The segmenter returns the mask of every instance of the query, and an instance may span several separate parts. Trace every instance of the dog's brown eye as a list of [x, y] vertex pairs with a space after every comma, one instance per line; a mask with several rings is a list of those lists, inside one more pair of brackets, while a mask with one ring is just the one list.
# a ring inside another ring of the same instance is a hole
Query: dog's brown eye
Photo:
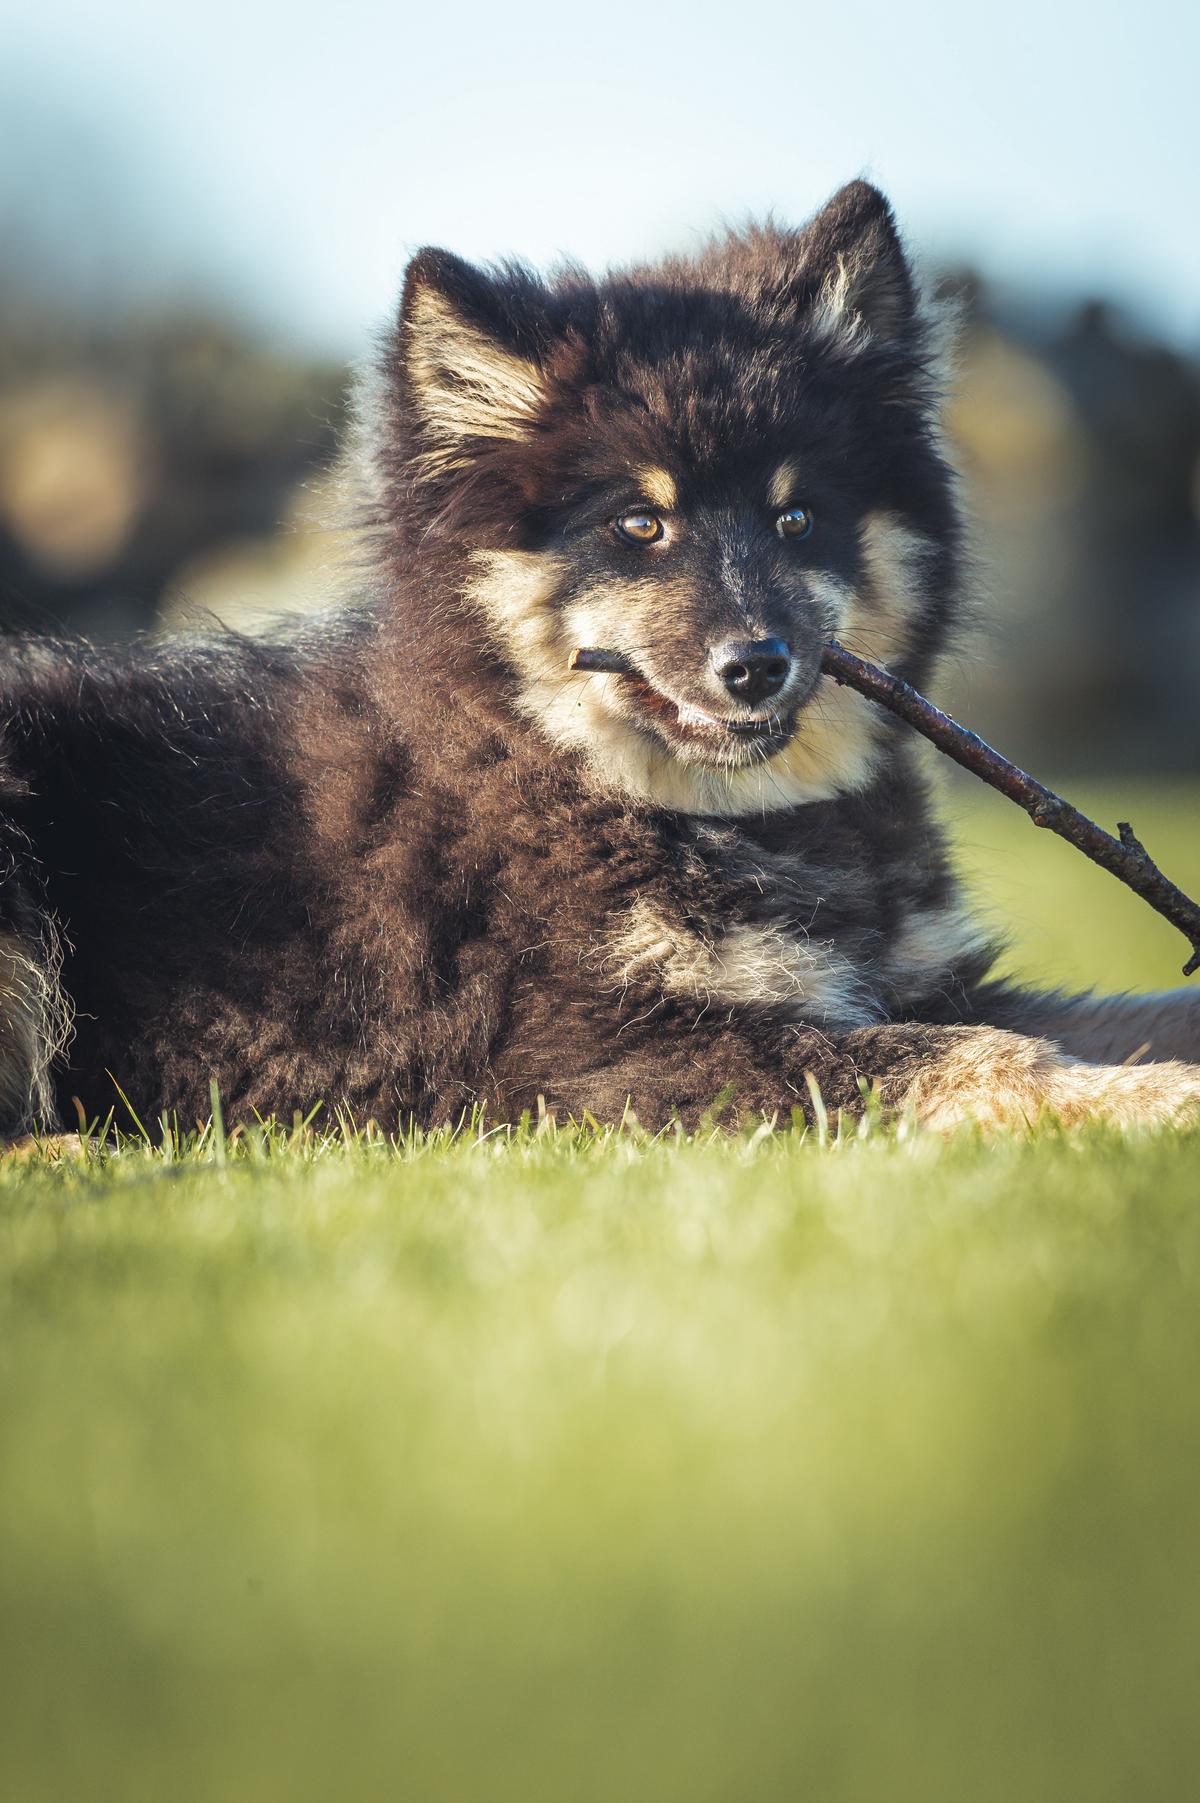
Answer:
[[620, 516], [614, 523], [617, 533], [627, 541], [640, 545], [647, 545], [655, 543], [663, 537], [664, 529], [662, 520], [653, 514], [635, 512]]
[[776, 529], [781, 537], [797, 539], [807, 538], [813, 530], [813, 517], [811, 511], [804, 507], [795, 507], [779, 515], [776, 522]]

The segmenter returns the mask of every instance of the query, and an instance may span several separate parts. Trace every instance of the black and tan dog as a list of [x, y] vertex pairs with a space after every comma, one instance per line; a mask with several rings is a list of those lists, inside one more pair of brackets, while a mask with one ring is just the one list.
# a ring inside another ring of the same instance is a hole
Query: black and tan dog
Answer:
[[[176, 642], [110, 658], [78, 645], [9, 639], [1, 654], [3, 839], [0, 1086], [3, 1130], [109, 1110], [117, 1081], [139, 1112], [206, 1115], [215, 1078], [230, 1118], [345, 1104], [359, 1120], [441, 1122], [478, 1103], [508, 1120], [536, 1101], [611, 1120], [630, 1104], [645, 1124], [694, 1119], [724, 1094], [736, 1116], [812, 1104], [858, 1111], [868, 1089], [936, 1125], [1097, 1115], [1128, 1123], [1183, 1120], [1199, 1109], [1200, 1005], [1195, 995], [1107, 1001], [1020, 993], [987, 980], [992, 950], [963, 907], [904, 731], [817, 673], [828, 635], [924, 684], [960, 607], [960, 528], [938, 428], [941, 347], [879, 193], [855, 182], [801, 230], [733, 235], [698, 256], [594, 282], [573, 271], [548, 286], [518, 267], [485, 274], [437, 251], [411, 264], [398, 326], [364, 398], [357, 448], [369, 569], [362, 602], [287, 637]], [[624, 652], [632, 674], [570, 673], [567, 657], [580, 644]]]

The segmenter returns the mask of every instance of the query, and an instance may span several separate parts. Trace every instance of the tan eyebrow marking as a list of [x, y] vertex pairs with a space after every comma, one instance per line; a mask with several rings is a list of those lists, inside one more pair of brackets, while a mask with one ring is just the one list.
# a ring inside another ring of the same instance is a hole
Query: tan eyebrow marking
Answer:
[[661, 468], [652, 466], [636, 470], [635, 478], [648, 501], [665, 511], [671, 511], [678, 506], [678, 494], [675, 482], [669, 472]]
[[795, 462], [789, 459], [782, 463], [773, 474], [768, 489], [768, 502], [772, 507], [784, 508], [792, 498], [798, 478], [798, 468]]

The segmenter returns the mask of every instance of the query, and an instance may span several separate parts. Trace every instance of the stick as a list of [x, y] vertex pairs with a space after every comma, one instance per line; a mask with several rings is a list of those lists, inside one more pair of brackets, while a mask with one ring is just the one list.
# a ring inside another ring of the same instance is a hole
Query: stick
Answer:
[[568, 670], [590, 673], [637, 674], [636, 667], [631, 660], [618, 652], [592, 648], [577, 648], [569, 655]]
[[1118, 823], [1119, 840], [1112, 837], [1079, 810], [1000, 755], [981, 738], [930, 703], [908, 684], [859, 658], [831, 640], [822, 654], [822, 671], [906, 721], [952, 759], [1024, 809], [1036, 825], [1058, 834], [1141, 896], [1188, 939], [1193, 951], [1182, 972], [1188, 976], [1200, 967], [1200, 907], [1165, 877], [1135, 835], [1129, 822]]
[[[822, 671], [905, 721], [952, 759], [1024, 809], [1036, 825], [1054, 831], [1133, 890], [1183, 934], [1193, 949], [1182, 973], [1187, 977], [1200, 968], [1200, 907], [1165, 877], [1135, 835], [1129, 822], [1118, 822], [1119, 839], [1111, 836], [1072, 805], [1014, 765], [974, 733], [937, 708], [905, 682], [854, 655], [832, 640], [822, 653]], [[636, 665], [624, 654], [596, 648], [578, 648], [570, 654], [569, 669], [593, 673], [638, 674]]]

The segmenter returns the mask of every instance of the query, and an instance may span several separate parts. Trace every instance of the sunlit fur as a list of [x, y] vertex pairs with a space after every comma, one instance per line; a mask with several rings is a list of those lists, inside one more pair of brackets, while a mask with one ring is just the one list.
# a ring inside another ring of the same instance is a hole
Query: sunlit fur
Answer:
[[[866, 1094], [941, 1131], [968, 1119], [1018, 1129], [1044, 1110], [1141, 1126], [1200, 1113], [1200, 1016], [1194, 995], [1137, 1002], [1032, 994], [989, 978], [995, 948], [963, 899], [910, 734], [819, 670], [829, 637], [927, 688], [963, 619], [962, 529], [940, 421], [947, 331], [909, 266], [885, 197], [853, 181], [800, 229], [746, 226], [684, 257], [595, 279], [572, 267], [546, 279], [515, 263], [481, 271], [438, 249], [413, 258], [398, 316], [365, 380], [344, 476], [360, 532], [355, 603], [257, 640], [219, 634], [115, 650], [0, 636], [0, 1134], [88, 1118], [203, 1120], [216, 1084], [227, 1123], [337, 1109], [386, 1125], [455, 1121], [474, 1108], [507, 1122], [538, 1106], [657, 1127], [701, 1121], [722, 1096], [729, 1119], [862, 1110]], [[621, 673], [592, 674], [567, 667], [577, 647], [613, 653]], [[637, 512], [662, 522], [636, 544], [618, 522]], [[779, 514], [802, 506], [812, 521], [804, 536], [779, 531]]]
[[0, 932], [0, 1123], [9, 1123], [14, 1131], [56, 1118], [51, 1067], [69, 1042], [71, 1029], [70, 1008], [59, 986], [61, 951], [50, 923], [46, 921], [37, 940], [30, 942], [10, 932]]
[[1168, 1062], [1139, 1065], [1102, 1065], [1067, 1057], [1052, 1042], [988, 1028], [959, 1029], [928, 1070], [917, 1075], [909, 1086], [905, 1105], [925, 1124], [944, 1133], [970, 1121], [986, 1128], [1031, 1128], [1048, 1111], [1069, 1127], [1098, 1118], [1126, 1128], [1147, 1124], [1183, 1124], [1200, 1118], [1200, 1066]]

